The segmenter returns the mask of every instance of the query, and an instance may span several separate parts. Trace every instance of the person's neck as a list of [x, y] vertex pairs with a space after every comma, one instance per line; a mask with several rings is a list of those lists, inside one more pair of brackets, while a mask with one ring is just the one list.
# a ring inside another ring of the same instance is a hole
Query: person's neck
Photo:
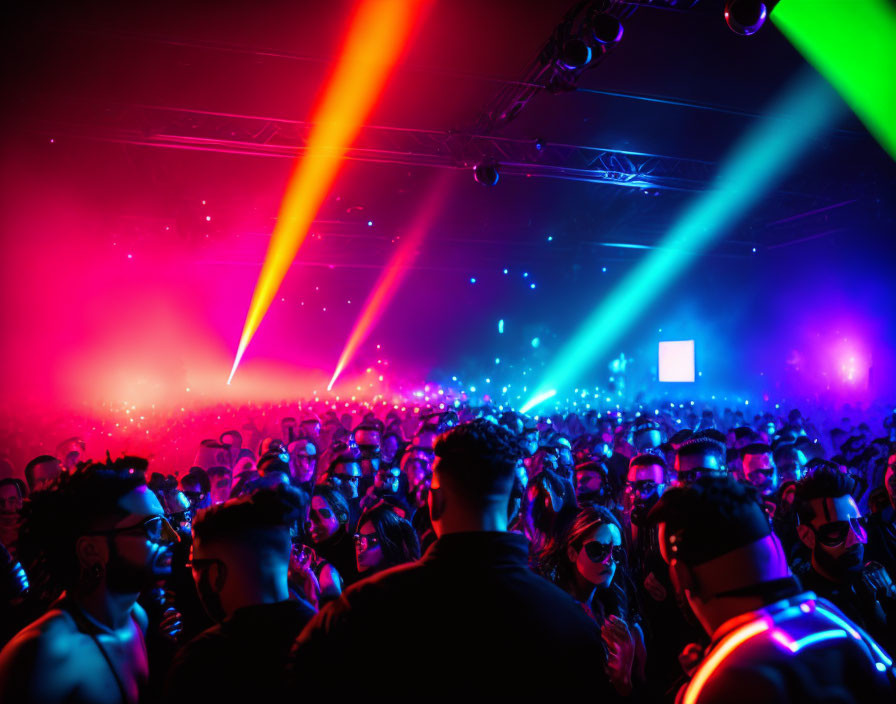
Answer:
[[452, 533], [471, 532], [506, 532], [508, 527], [506, 506], [502, 508], [494, 508], [478, 511], [459, 507], [444, 513], [434, 526], [439, 537]]
[[244, 584], [233, 596], [229, 614], [231, 617], [236, 610], [246, 607], [278, 603], [289, 599], [289, 591], [285, 574], [248, 584]]
[[694, 610], [701, 624], [711, 638], [721, 626], [732, 619], [742, 615], [762, 608], [773, 602], [764, 600], [760, 597], [740, 597], [736, 598], [726, 597], [703, 603], [699, 610]]
[[137, 600], [139, 593], [122, 594], [109, 591], [105, 586], [101, 586], [91, 591], [84, 591], [74, 590], [71, 594], [72, 599], [90, 618], [111, 629], [118, 630], [127, 625], [131, 612]]
[[575, 570], [575, 575], [572, 587], [572, 596], [581, 603], [585, 603], [590, 604], [596, 590], [596, 586], [584, 578], [578, 570]]
[[822, 567], [816, 560], [815, 556], [813, 554], [811, 561], [811, 565], [814, 572], [820, 577], [833, 585], [838, 585], [847, 581], [845, 576], [838, 577]]

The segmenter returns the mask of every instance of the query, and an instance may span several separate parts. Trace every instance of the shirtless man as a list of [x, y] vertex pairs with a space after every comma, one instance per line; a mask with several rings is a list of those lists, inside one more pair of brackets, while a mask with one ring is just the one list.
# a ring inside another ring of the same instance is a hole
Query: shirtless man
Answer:
[[15, 702], [71, 702], [129, 704], [140, 701], [149, 677], [144, 635], [147, 624], [145, 611], [136, 603], [140, 592], [171, 570], [171, 544], [178, 539], [154, 493], [148, 489], [144, 481], [145, 459], [123, 458], [112, 462], [91, 464], [61, 478], [47, 490], [34, 494], [30, 513], [22, 528], [19, 551], [24, 563], [42, 565], [45, 574], [32, 573], [32, 582], [65, 590], [44, 615], [17, 634], [0, 653], [0, 700], [7, 704]]

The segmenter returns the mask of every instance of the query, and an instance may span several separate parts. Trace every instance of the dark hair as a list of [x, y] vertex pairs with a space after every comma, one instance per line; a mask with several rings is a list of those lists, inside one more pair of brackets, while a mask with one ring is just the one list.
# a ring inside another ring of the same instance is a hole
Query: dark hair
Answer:
[[608, 508], [597, 506], [587, 506], [579, 509], [571, 523], [562, 531], [550, 537], [545, 546], [536, 559], [539, 572], [565, 590], [571, 589], [575, 579], [575, 568], [568, 559], [567, 550], [571, 546], [578, 552], [584, 543], [586, 537], [596, 528], [601, 525], [614, 525], [619, 530], [620, 536], [624, 540], [624, 532], [620, 523]]
[[666, 523], [666, 536], [676, 536], [676, 557], [691, 566], [703, 563], [767, 536], [770, 531], [767, 519], [760, 506], [756, 490], [729, 477], [710, 477], [706, 476], [685, 487], [674, 487], [665, 491], [647, 518], [651, 524]]
[[341, 491], [329, 485], [323, 484], [319, 484], [314, 487], [312, 496], [318, 496], [324, 499], [333, 511], [339, 523], [343, 526], [347, 526], [351, 515], [348, 503]]
[[379, 503], [364, 512], [361, 516], [358, 523], [358, 532], [365, 523], [371, 523], [374, 527], [379, 540], [383, 555], [382, 569], [414, 561], [420, 558], [420, 546], [417, 534], [410, 522], [396, 514], [391, 507], [383, 503]]
[[199, 511], [193, 523], [193, 534], [195, 539], [206, 543], [217, 542], [242, 543], [258, 548], [263, 546], [283, 551], [287, 556], [290, 548], [290, 527], [301, 515], [308, 498], [303, 496], [301, 491], [293, 487], [281, 484], [274, 488], [263, 488], [241, 497]]
[[35, 485], [34, 471], [36, 466], [47, 462], [54, 462], [58, 463], [61, 469], [61, 464], [56, 456], [48, 455], [39, 455], [27, 463], [24, 470], [25, 477], [29, 489], [33, 490]]
[[216, 476], [230, 475], [232, 478], [232, 471], [230, 468], [222, 466], [213, 466], [208, 469], [207, 474], [210, 480], [211, 479]]
[[20, 479], [11, 477], [0, 479], [0, 488], [11, 485], [11, 486], [15, 486], [20, 498], [25, 498], [28, 494], [27, 488], [24, 482]]
[[199, 487], [201, 493], [208, 494], [211, 487], [208, 473], [200, 467], [192, 467], [189, 472], [180, 479], [180, 483], [182, 490], [184, 487], [184, 482], [188, 481], [198, 483]]
[[667, 466], [664, 458], [658, 454], [650, 452], [646, 452], [637, 455], [630, 460], [629, 468], [638, 467], [647, 467], [657, 465], [661, 466], [665, 472]]
[[681, 445], [677, 452], [678, 457], [715, 456], [721, 465], [726, 463], [727, 449], [724, 444], [707, 436], [695, 434]]
[[516, 436], [505, 428], [480, 418], [458, 425], [439, 436], [435, 444], [435, 454], [439, 459], [439, 474], [468, 499], [477, 502], [489, 496], [508, 492], [512, 486], [517, 461], [521, 455]]
[[104, 463], [81, 462], [73, 473], [62, 473], [46, 488], [33, 492], [23, 507], [17, 554], [34, 584], [40, 585], [44, 597], [51, 599], [78, 583], [81, 571], [76, 551], [76, 541], [95, 527], [100, 520], [119, 519], [128, 514], [117, 504], [121, 498], [138, 487], [145, 485], [146, 460], [134, 457], [123, 457], [113, 461], [109, 459]]
[[769, 445], [762, 443], [751, 443], [740, 450], [740, 454], [742, 458], [748, 455], [754, 455], [772, 454], [772, 449]]
[[854, 478], [843, 472], [829, 462], [817, 461], [813, 470], [807, 473], [796, 485], [794, 497], [794, 508], [801, 523], [806, 524], [811, 522], [815, 517], [815, 512], [810, 503], [811, 499], [824, 498], [835, 498], [854, 494], [856, 487], [856, 482]]
[[773, 452], [773, 458], [776, 465], [780, 464], [788, 460], [797, 461], [799, 451], [795, 444], [786, 442], [778, 445]]

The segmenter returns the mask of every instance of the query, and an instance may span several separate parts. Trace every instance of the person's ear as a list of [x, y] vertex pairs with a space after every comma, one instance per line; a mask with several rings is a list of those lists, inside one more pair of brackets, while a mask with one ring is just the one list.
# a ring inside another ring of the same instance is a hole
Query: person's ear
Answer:
[[569, 545], [567, 548], [567, 556], [570, 562], [574, 564], [577, 562], [577, 552], [573, 546]]
[[220, 593], [223, 589], [227, 578], [227, 565], [221, 562], [214, 562], [209, 568], [209, 584], [216, 593]]
[[815, 545], [815, 535], [809, 526], [802, 524], [797, 524], [797, 534], [801, 541], [810, 549], [814, 549]]
[[92, 570], [97, 564], [104, 568], [108, 560], [109, 554], [107, 542], [100, 536], [92, 535], [94, 536], [81, 536], [76, 543], [76, 553], [80, 566], [85, 569]]
[[695, 576], [689, 567], [682, 561], [677, 559], [673, 559], [669, 564], [669, 575], [674, 589], [678, 593], [684, 596], [691, 595], [695, 595], [697, 590], [697, 582]]
[[437, 488], [430, 487], [428, 494], [428, 501], [431, 521], [434, 522], [439, 521], [445, 510], [445, 497], [441, 487]]

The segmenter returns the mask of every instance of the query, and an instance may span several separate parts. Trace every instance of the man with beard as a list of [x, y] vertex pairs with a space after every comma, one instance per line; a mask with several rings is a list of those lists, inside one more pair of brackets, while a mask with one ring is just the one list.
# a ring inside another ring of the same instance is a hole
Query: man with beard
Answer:
[[311, 605], [300, 599], [291, 599], [288, 586], [288, 567], [291, 548], [290, 525], [299, 515], [302, 501], [297, 489], [281, 484], [277, 489], [263, 489], [200, 512], [193, 523], [192, 572], [202, 604], [217, 624], [203, 632], [182, 648], [172, 664], [166, 684], [165, 701], [192, 703], [200, 701], [273, 701], [282, 686], [281, 677], [292, 642], [315, 613]]
[[773, 519], [778, 503], [778, 473], [773, 460], [771, 447], [761, 443], [754, 443], [744, 447], [741, 451], [741, 463], [744, 480], [756, 488], [761, 497], [763, 509]]
[[896, 598], [889, 575], [879, 562], [864, 563], [864, 549], [867, 542], [867, 520], [863, 518], [852, 493], [856, 485], [851, 477], [826, 463], [817, 467], [797, 484], [794, 505], [798, 520], [797, 532], [800, 539], [811, 552], [811, 567], [801, 578], [805, 587], [831, 601], [851, 619], [864, 628], [890, 651], [896, 643], [889, 625], [896, 616]]
[[701, 662], [690, 667], [692, 678], [676, 699], [685, 704], [773, 702], [777, 704], [828, 701], [848, 703], [893, 701], [896, 696], [896, 671], [891, 658], [834, 605], [810, 592], [803, 592], [790, 571], [782, 549], [756, 499], [755, 490], [728, 477], [705, 476], [686, 486], [669, 489], [650, 513], [649, 521], [656, 524], [663, 557], [667, 563], [678, 599], [690, 610], [712, 640]]
[[666, 466], [662, 456], [644, 452], [631, 459], [626, 484], [626, 505], [628, 512], [629, 542], [631, 546], [631, 571], [640, 595], [648, 630], [648, 681], [655, 685], [657, 696], [665, 691], [677, 689], [682, 673], [678, 663], [678, 655], [687, 644], [701, 638], [697, 625], [686, 623], [676, 604], [667, 566], [662, 557], [656, 527], [647, 524], [648, 514], [664, 493], [667, 485]]
[[574, 474], [577, 503], [581, 506], [604, 506], [608, 508], [614, 508], [608, 485], [608, 469], [603, 463], [588, 461], [575, 466]]
[[171, 545], [178, 537], [166, 518], [157, 497], [146, 486], [144, 476], [145, 460], [123, 458], [113, 461], [83, 465], [69, 475], [63, 474], [49, 488], [34, 493], [25, 512], [18, 553], [31, 570], [34, 582], [62, 595], [43, 616], [25, 628], [0, 652], [0, 699], [6, 704], [14, 702], [138, 702], [146, 692], [149, 676], [144, 636], [147, 625], [145, 612], [137, 604], [138, 594], [171, 571]]

